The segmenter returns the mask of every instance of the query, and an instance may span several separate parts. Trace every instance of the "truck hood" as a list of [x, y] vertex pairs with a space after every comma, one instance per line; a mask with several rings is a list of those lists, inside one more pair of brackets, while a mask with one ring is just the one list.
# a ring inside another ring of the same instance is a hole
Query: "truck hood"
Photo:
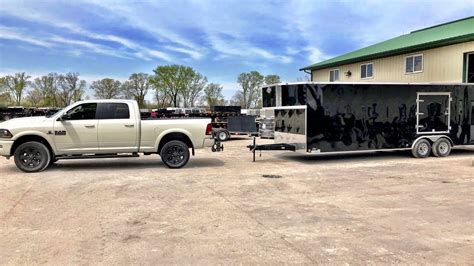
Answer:
[[39, 116], [41, 117], [30, 117], [16, 118], [2, 122], [0, 124], [0, 129], [5, 129], [22, 128], [35, 126], [35, 125], [43, 123], [44, 121], [48, 119], [44, 116]]

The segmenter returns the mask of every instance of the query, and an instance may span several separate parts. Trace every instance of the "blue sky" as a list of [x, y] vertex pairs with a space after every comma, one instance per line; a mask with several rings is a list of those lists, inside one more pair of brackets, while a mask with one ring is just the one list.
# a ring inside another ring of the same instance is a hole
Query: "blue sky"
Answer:
[[195, 0], [185, 1], [160, 0], [154, 1], [46, 1], [0, 0], [0, 75], [23, 71], [34, 77], [51, 72], [78, 72], [89, 84], [94, 80], [109, 77], [123, 81], [133, 72], [151, 73], [157, 65], [176, 64], [189, 65], [208, 77], [209, 81], [223, 84], [225, 97], [229, 100], [238, 88], [236, 81], [238, 73], [254, 70], [267, 74], [279, 74], [284, 81], [295, 81], [305, 75], [297, 69], [313, 63], [418, 29], [465, 17], [474, 15], [474, 1], [451, 0], [447, 1], [401, 1], [340, 0], [336, 1], [253, 1], [249, 0], [231, 1], [224, 0], [216, 1]]

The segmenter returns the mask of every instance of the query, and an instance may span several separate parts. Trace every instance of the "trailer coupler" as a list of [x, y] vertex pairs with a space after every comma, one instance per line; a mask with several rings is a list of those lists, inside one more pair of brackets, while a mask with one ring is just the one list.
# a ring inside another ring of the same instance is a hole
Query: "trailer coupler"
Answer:
[[254, 136], [253, 141], [253, 145], [248, 145], [247, 147], [253, 154], [253, 162], [255, 162], [256, 158], [256, 151], [291, 151], [295, 152], [296, 151], [296, 147], [295, 145], [282, 143], [278, 144], [269, 144], [257, 145], [256, 143], [256, 139]]
[[214, 143], [211, 149], [212, 152], [220, 152], [224, 150], [224, 147], [222, 143], [221, 145], [221, 143], [216, 137], [214, 140]]

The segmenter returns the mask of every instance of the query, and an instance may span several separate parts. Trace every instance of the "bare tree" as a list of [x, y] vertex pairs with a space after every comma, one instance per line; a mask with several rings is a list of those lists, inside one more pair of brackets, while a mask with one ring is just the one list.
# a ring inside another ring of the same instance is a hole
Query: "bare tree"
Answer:
[[58, 95], [58, 104], [61, 106], [65, 106], [69, 105], [73, 101], [80, 100], [83, 95], [86, 84], [85, 80], [79, 80], [79, 73], [66, 73], [68, 74], [58, 76], [58, 81], [59, 86]]
[[142, 73], [134, 73], [129, 77], [128, 81], [125, 81], [123, 85], [124, 89], [123, 89], [125, 93], [127, 98], [132, 98], [136, 100], [141, 108], [145, 107], [145, 96], [146, 96], [150, 86], [150, 78], [148, 74]]
[[44, 95], [42, 91], [36, 88], [32, 89], [34, 90], [29, 91], [29, 92], [26, 98], [28, 102], [29, 102], [31, 106], [38, 107], [38, 106], [43, 105], [42, 104], [44, 100]]
[[263, 85], [264, 81], [264, 77], [257, 71], [253, 71], [246, 73], [241, 73], [237, 80], [241, 87], [241, 91], [237, 93], [234, 97], [235, 99], [239, 99], [240, 104], [243, 108], [247, 108], [256, 107], [260, 101], [261, 95], [259, 88]]
[[108, 78], [104, 78], [104, 79], [92, 82], [91, 86], [90, 87], [94, 92], [96, 97], [100, 99], [111, 99], [116, 98], [122, 94], [122, 85], [120, 81]]
[[224, 97], [223, 97], [222, 93], [223, 87], [219, 84], [213, 83], [209, 83], [204, 90], [204, 94], [202, 98], [203, 102], [209, 107], [215, 106], [218, 105], [224, 105], [225, 103]]
[[41, 103], [45, 106], [57, 106], [58, 104], [57, 98], [58, 88], [57, 89], [58, 83], [58, 74], [54, 73], [48, 73], [50, 74], [35, 78], [33, 84], [32, 82], [33, 91], [35, 91], [36, 96], [42, 96]]
[[20, 73], [16, 73], [13, 75], [8, 75], [1, 79], [1, 87], [6, 88], [13, 97], [16, 105], [20, 105], [24, 93], [26, 89], [29, 84], [28, 79], [31, 77], [22, 72]]
[[200, 95], [207, 83], [207, 78], [199, 73], [195, 72], [193, 76], [189, 81], [188, 84], [182, 94], [184, 105], [184, 107], [194, 107]]

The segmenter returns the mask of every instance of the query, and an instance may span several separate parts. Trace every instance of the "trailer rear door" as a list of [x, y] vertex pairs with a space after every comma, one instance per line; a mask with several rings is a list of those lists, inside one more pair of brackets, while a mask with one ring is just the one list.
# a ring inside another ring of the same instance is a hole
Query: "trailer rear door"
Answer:
[[450, 92], [423, 92], [421, 93], [417, 93], [417, 134], [447, 133], [449, 133], [450, 129], [450, 109], [451, 97]]

